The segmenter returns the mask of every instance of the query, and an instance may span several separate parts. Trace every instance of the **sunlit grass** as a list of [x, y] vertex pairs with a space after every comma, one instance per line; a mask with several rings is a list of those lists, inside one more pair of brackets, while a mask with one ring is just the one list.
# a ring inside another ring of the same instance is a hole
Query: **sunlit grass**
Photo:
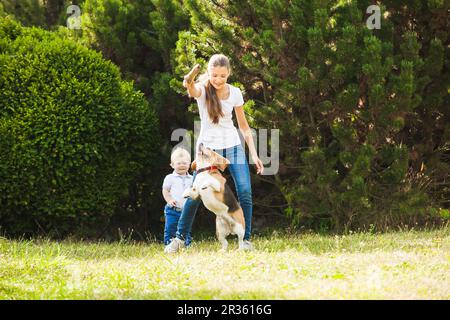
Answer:
[[274, 233], [270, 236], [254, 238], [256, 250], [251, 252], [238, 252], [234, 241], [227, 253], [218, 252], [220, 245], [213, 239], [199, 241], [191, 248], [175, 255], [165, 255], [161, 243], [147, 243], [121, 242], [114, 243], [60, 242], [46, 240], [16, 241], [0, 238], [0, 299], [450, 299], [450, 232], [448, 228], [423, 232], [413, 231], [381, 234], [359, 233], [342, 236], [326, 236], [314, 234], [286, 235]]

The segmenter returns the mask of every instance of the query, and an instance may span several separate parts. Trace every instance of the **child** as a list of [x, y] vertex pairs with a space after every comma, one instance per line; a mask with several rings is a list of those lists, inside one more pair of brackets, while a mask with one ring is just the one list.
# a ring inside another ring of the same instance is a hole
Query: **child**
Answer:
[[[178, 223], [184, 204], [186, 200], [182, 196], [185, 189], [191, 187], [193, 179], [191, 175], [188, 172], [190, 166], [191, 160], [189, 152], [187, 150], [180, 148], [176, 148], [171, 155], [171, 161], [170, 166], [174, 169], [173, 173], [166, 176], [163, 183], [162, 192], [164, 198], [167, 203], [164, 209], [165, 216], [164, 245], [168, 245], [170, 243], [171, 239], [175, 237]], [[185, 240], [185, 245], [188, 246], [191, 242], [191, 238], [189, 234]]]

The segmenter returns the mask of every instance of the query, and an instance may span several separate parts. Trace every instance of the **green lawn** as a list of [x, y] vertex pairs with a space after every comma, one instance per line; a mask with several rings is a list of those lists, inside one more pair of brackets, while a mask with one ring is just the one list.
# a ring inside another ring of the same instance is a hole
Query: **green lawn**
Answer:
[[0, 299], [450, 299], [450, 228], [424, 232], [412, 231], [382, 234], [359, 233], [343, 236], [325, 236], [314, 234], [289, 235], [273, 234], [267, 237], [256, 237], [253, 242], [257, 250], [250, 252], [238, 252], [234, 238], [229, 251], [225, 253], [217, 252], [221, 245], [213, 239], [197, 242], [195, 246], [176, 255], [165, 255], [161, 243], [118, 243], [56, 242], [47, 240], [15, 241], [0, 238]]

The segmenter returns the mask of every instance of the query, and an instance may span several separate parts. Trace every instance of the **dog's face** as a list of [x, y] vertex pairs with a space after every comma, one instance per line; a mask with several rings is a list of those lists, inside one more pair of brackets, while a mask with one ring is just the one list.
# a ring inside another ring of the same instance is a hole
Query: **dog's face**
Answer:
[[229, 160], [223, 157], [209, 148], [205, 147], [202, 143], [199, 146], [196, 156], [196, 158], [192, 166], [193, 170], [196, 170], [197, 167], [202, 168], [210, 166], [217, 166], [223, 172], [230, 163]]

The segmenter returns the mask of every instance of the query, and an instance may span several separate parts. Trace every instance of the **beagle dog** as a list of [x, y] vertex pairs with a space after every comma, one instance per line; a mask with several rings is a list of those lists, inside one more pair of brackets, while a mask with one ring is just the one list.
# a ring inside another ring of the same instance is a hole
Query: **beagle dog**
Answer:
[[182, 196], [186, 198], [190, 197], [193, 199], [201, 198], [206, 208], [216, 214], [216, 234], [218, 239], [222, 245], [222, 251], [226, 251], [228, 244], [226, 237], [232, 233], [238, 236], [239, 249], [243, 249], [243, 240], [245, 229], [245, 222], [243, 212], [230, 187], [226, 184], [226, 180], [219, 171], [223, 172], [230, 163], [230, 161], [208, 148], [200, 144], [196, 158], [191, 165], [192, 169], [198, 172], [191, 188], [186, 189]]

